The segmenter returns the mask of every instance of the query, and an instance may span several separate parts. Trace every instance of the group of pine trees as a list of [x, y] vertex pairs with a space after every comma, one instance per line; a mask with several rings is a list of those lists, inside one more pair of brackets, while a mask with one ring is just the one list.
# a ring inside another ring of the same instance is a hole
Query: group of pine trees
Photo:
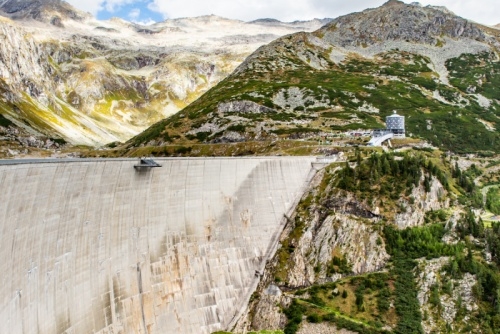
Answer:
[[449, 184], [445, 173], [435, 165], [432, 161], [421, 154], [406, 154], [402, 156], [397, 156], [390, 153], [373, 153], [367, 159], [362, 159], [361, 152], [356, 151], [356, 164], [352, 168], [347, 161], [344, 167], [339, 173], [337, 187], [344, 190], [361, 193], [361, 195], [374, 192], [380, 197], [388, 196], [393, 199], [398, 199], [403, 194], [409, 195], [414, 187], [419, 186], [423, 175], [423, 185], [426, 192], [431, 191], [432, 177], [436, 177], [441, 183], [445, 189], [449, 190]]
[[470, 168], [465, 171], [461, 171], [461, 170], [456, 162], [455, 165], [452, 169], [452, 176], [456, 181], [457, 185], [464, 191], [464, 197], [462, 197], [462, 202], [473, 206], [474, 207], [479, 208], [483, 207], [483, 197], [481, 193], [473, 180], [482, 173], [473, 163]]
[[[365, 158], [361, 152], [357, 151], [354, 159], [346, 163], [336, 174], [333, 185], [343, 190], [351, 192], [361, 200], [369, 196], [396, 199], [410, 195], [412, 188], [422, 186], [427, 193], [431, 191], [433, 179], [437, 179], [449, 193], [453, 192], [460, 193], [459, 200], [465, 210], [461, 218], [454, 225], [448, 222], [449, 214], [444, 210], [431, 211], [427, 214], [424, 226], [400, 230], [387, 223], [383, 228], [386, 250], [391, 256], [392, 263], [389, 267], [389, 275], [394, 281], [394, 291], [384, 290], [384, 297], [393, 298], [398, 321], [393, 333], [422, 333], [422, 316], [417, 296], [418, 289], [415, 278], [418, 273], [417, 260], [423, 258], [431, 259], [446, 256], [450, 259], [448, 264], [443, 268], [446, 272], [442, 282], [431, 287], [431, 304], [440, 312], [442, 294], [453, 294], [454, 284], [468, 273], [472, 274], [477, 282], [472, 289], [478, 309], [471, 314], [474, 318], [474, 324], [466, 324], [465, 330], [472, 331], [479, 327], [483, 333], [499, 333], [500, 319], [500, 223], [492, 223], [491, 228], [485, 226], [481, 218], [476, 218], [475, 209], [484, 207], [496, 214], [500, 214], [500, 189], [494, 186], [486, 193], [486, 202], [474, 180], [481, 175], [481, 170], [474, 165], [466, 170], [461, 170], [456, 162], [453, 166], [446, 157], [442, 155], [442, 170], [424, 154], [409, 152], [403, 154], [385, 153], [373, 153]], [[364, 303], [363, 284], [355, 290], [355, 306], [361, 311]], [[443, 241], [444, 236], [449, 233], [455, 235], [459, 241], [451, 245]], [[467, 312], [459, 296], [457, 322]], [[332, 272], [347, 264], [336, 258], [331, 262]], [[342, 318], [335, 317], [335, 321], [338, 327], [349, 328], [352, 324], [342, 324]], [[382, 304], [378, 306], [380, 312], [387, 312], [389, 305]], [[361, 333], [369, 333], [371, 328], [356, 328]], [[289, 326], [298, 328], [298, 324], [290, 321]], [[447, 330], [451, 331], [452, 327], [448, 325]], [[490, 258], [482, 255], [491, 254]]]
[[486, 201], [485, 205], [488, 210], [494, 214], [499, 215], [500, 215], [500, 188], [498, 187], [493, 187], [488, 190], [488, 191], [486, 195]]

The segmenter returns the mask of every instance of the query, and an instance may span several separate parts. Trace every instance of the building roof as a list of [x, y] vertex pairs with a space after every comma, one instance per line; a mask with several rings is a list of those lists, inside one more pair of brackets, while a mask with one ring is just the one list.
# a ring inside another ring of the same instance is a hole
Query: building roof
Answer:
[[386, 117], [389, 118], [393, 118], [391, 117], [398, 118], [403, 117], [405, 116], [398, 115], [396, 111], [393, 111], [395, 112], [391, 115]]

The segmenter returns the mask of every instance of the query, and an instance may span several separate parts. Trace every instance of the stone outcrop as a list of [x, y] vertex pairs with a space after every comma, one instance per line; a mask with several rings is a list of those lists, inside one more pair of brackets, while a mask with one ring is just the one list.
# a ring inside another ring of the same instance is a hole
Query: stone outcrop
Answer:
[[359, 217], [340, 214], [336, 214], [327, 217], [322, 221], [314, 220], [301, 238], [292, 256], [293, 267], [288, 268], [287, 284], [291, 287], [309, 286], [315, 283], [338, 280], [342, 275], [337, 274], [327, 275], [327, 268], [335, 254], [338, 258], [345, 258], [351, 267], [354, 274], [359, 274], [376, 271], [382, 269], [389, 258], [385, 250], [383, 239], [376, 228], [376, 221], [362, 222]]
[[53, 25], [60, 28], [64, 27], [62, 22], [67, 19], [79, 21], [90, 18], [90, 13], [85, 13], [74, 8], [65, 1], [59, 0], [7, 0], [1, 2], [0, 10], [13, 19], [32, 19]]
[[281, 310], [281, 305], [288, 305], [292, 300], [288, 297], [283, 295], [279, 287], [278, 287], [272, 283], [259, 295], [258, 305], [255, 309], [255, 312], [252, 316], [252, 328], [258, 328], [272, 330], [278, 330], [283, 328], [286, 324], [288, 320]]
[[[424, 318], [422, 324], [425, 333], [431, 333], [443, 331], [447, 324], [453, 331], [457, 331], [468, 324], [470, 319], [470, 314], [479, 309], [473, 293], [473, 288], [477, 283], [476, 276], [466, 272], [461, 279], [452, 279], [447, 276], [442, 268], [449, 263], [449, 257], [436, 258], [438, 259], [428, 260], [423, 259], [419, 260], [417, 282], [419, 290], [418, 294], [418, 298]], [[442, 286], [449, 283], [451, 290], [451, 294], [441, 293], [438, 294], [438, 300], [430, 302], [431, 294], [431, 289], [437, 289], [442, 292]], [[458, 322], [456, 319], [457, 312], [461, 309], [465, 310], [465, 316]], [[439, 305], [434, 304], [439, 303]]]
[[221, 103], [218, 106], [217, 111], [221, 113], [253, 113], [257, 114], [266, 113], [275, 113], [277, 110], [263, 106], [251, 101], [233, 101], [229, 102]]
[[[432, 177], [430, 184], [430, 191], [426, 192], [423, 188], [422, 184], [412, 190], [411, 196], [413, 203], [411, 204], [405, 200], [400, 201], [400, 205], [404, 208], [402, 213], [395, 214], [395, 223], [399, 228], [403, 229], [407, 227], [411, 227], [423, 225], [425, 216], [428, 211], [444, 209], [448, 208], [450, 204], [450, 200], [448, 196], [446, 196], [447, 192], [436, 178]], [[423, 182], [423, 175], [421, 180]]]

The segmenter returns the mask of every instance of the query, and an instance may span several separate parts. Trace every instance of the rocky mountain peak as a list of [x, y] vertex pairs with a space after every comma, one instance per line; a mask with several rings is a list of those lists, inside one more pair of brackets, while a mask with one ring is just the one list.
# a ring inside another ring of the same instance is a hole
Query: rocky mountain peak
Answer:
[[251, 23], [279, 23], [282, 22], [278, 20], [273, 18], [263, 18], [248, 22]]
[[3, 13], [3, 15], [15, 20], [32, 19], [57, 26], [63, 27], [63, 22], [68, 19], [72, 20], [81, 21], [91, 17], [90, 13], [85, 13], [76, 9], [66, 2], [61, 0], [7, 0], [0, 3], [0, 9]]
[[444, 38], [450, 38], [454, 39], [467, 38], [484, 42], [486, 38], [484, 32], [475, 24], [454, 14], [446, 9], [427, 6], [423, 7], [418, 4], [408, 4], [395, 0], [390, 0], [382, 6], [374, 9], [369, 9], [362, 12], [351, 14], [337, 18], [321, 30], [322, 35], [333, 44], [345, 47], [350, 46], [366, 46], [393, 41], [401, 41], [434, 45]]
[[381, 6], [384, 6], [382, 7], [393, 6], [403, 5], [405, 4], [401, 1], [397, 0], [389, 0]]

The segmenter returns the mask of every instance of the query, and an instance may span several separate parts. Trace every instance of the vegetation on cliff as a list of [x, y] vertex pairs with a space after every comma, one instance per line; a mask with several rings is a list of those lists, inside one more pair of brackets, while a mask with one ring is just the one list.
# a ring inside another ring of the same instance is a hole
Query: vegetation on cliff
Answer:
[[[490, 200], [479, 200], [481, 193], [473, 180], [483, 176], [484, 169], [473, 163], [467, 169], [452, 158], [434, 151], [409, 150], [403, 153], [387, 153], [355, 151], [346, 163], [335, 163], [326, 168], [321, 178], [299, 203], [296, 213], [289, 220], [289, 224], [275, 258], [266, 270], [275, 281], [262, 284], [274, 284], [282, 289], [281, 307], [288, 320], [284, 328], [285, 333], [296, 333], [304, 321], [311, 323], [323, 322], [359, 333], [410, 333], [439, 332], [448, 333], [465, 332], [494, 333], [500, 322], [500, 223], [485, 225], [475, 212], [497, 202], [493, 199], [498, 190], [493, 186], [489, 192]], [[330, 260], [324, 259], [324, 254], [304, 245], [304, 239], [310, 244], [337, 243], [340, 235], [322, 234], [323, 228], [343, 217], [352, 222], [357, 220], [373, 231], [378, 231], [380, 239], [376, 242], [384, 247], [390, 258], [382, 268], [355, 273], [350, 254], [358, 245], [351, 245], [347, 249], [335, 247], [330, 255]], [[290, 271], [301, 270], [302, 262], [314, 259], [314, 279], [300, 287]], [[408, 220], [407, 227], [395, 226], [395, 220], [407, 210], [414, 210], [421, 206], [426, 207], [424, 218], [416, 223]], [[440, 192], [439, 202], [442, 209], [434, 210], [428, 203], [420, 202], [419, 193], [430, 199], [436, 191]], [[250, 305], [258, 308], [260, 298], [267, 298], [261, 293]], [[313, 252], [312, 256], [298, 256], [305, 252]], [[411, 209], [402, 207], [405, 202]], [[411, 200], [414, 195], [419, 199]]]

